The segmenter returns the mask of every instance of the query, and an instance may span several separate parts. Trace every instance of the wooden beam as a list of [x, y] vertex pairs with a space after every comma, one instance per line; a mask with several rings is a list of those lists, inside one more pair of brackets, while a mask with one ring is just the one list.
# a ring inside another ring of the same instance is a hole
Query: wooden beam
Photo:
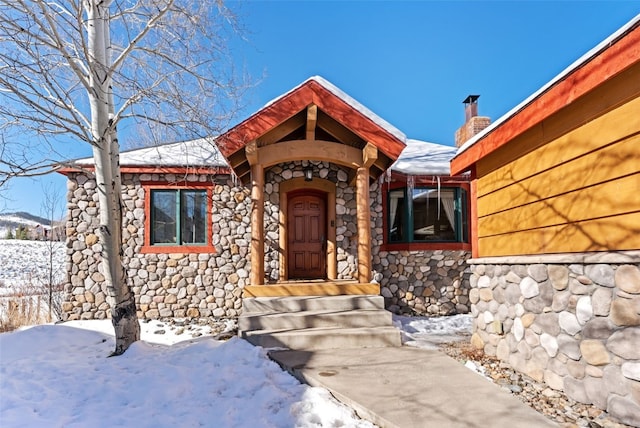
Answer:
[[315, 132], [317, 120], [317, 105], [312, 104], [307, 107], [306, 128], [306, 140], [315, 140]]
[[374, 163], [375, 166], [382, 171], [386, 171], [391, 165], [391, 162], [388, 157], [384, 156], [379, 153], [379, 157], [378, 158]]
[[356, 178], [356, 205], [357, 211], [356, 215], [358, 236], [357, 237], [357, 246], [358, 260], [357, 264], [358, 270], [358, 282], [363, 283], [369, 283], [371, 274], [371, 236], [369, 190], [369, 169], [365, 167], [361, 167], [357, 169]]
[[368, 168], [377, 160], [378, 156], [378, 151], [376, 146], [371, 143], [367, 143], [362, 152], [363, 161], [362, 166]]
[[306, 116], [303, 112], [299, 112], [279, 125], [270, 130], [263, 135], [257, 138], [257, 141], [262, 145], [269, 145], [277, 142], [297, 129], [305, 125]]
[[227, 161], [228, 161], [230, 167], [233, 169], [240, 165], [244, 162], [246, 162], [246, 158], [245, 151], [244, 149], [240, 149], [228, 157]]
[[245, 147], [246, 158], [251, 166], [257, 165], [259, 162], [259, 154], [256, 140], [252, 140], [254, 141], [249, 142]]
[[357, 148], [338, 143], [319, 140], [293, 140], [258, 148], [260, 163], [265, 167], [271, 166], [279, 163], [300, 160], [312, 160], [332, 162], [351, 168], [356, 168], [362, 164], [362, 152]]
[[363, 139], [325, 113], [321, 112], [318, 115], [318, 121], [317, 125], [339, 141], [350, 145], [363, 142]]
[[251, 170], [251, 167], [247, 161], [245, 160], [246, 161], [234, 168], [234, 171], [239, 179], [240, 178], [244, 176], [249, 174]]

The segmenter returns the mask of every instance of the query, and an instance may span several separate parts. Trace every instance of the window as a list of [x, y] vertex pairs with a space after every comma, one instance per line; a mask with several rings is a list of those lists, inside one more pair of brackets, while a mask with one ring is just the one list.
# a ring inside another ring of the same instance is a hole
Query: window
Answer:
[[150, 192], [151, 223], [150, 232], [150, 245], [208, 245], [207, 208], [207, 191], [190, 189], [157, 189]]
[[461, 188], [416, 187], [412, 189], [402, 188], [390, 190], [388, 194], [388, 243], [433, 242], [468, 242], [467, 198], [465, 190]]

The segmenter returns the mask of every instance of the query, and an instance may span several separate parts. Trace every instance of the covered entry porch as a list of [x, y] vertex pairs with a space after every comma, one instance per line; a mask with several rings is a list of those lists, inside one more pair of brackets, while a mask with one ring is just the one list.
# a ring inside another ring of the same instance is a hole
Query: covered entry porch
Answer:
[[329, 295], [346, 294], [380, 294], [377, 285], [371, 283], [372, 267], [371, 246], [371, 214], [372, 200], [369, 187], [371, 181], [377, 179], [396, 159], [404, 147], [404, 135], [323, 79], [312, 78], [268, 105], [218, 139], [219, 148], [243, 184], [250, 185], [251, 195], [250, 285], [244, 287], [244, 296]]

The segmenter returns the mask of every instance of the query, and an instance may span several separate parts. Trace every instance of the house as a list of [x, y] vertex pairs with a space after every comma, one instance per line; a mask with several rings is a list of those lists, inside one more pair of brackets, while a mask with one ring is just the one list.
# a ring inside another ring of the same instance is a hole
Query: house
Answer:
[[[273, 101], [219, 137], [139, 149], [120, 154], [124, 211], [124, 261], [141, 318], [176, 317], [234, 317], [240, 315], [243, 296], [354, 294], [383, 294], [387, 308], [398, 313], [439, 314], [464, 313], [469, 311], [467, 260], [470, 256], [467, 210], [470, 189], [466, 175], [449, 177], [449, 162], [456, 148], [407, 139], [404, 134], [322, 77], [313, 77]], [[109, 317], [110, 302], [100, 267], [101, 246], [95, 232], [98, 226], [96, 185], [91, 171], [93, 159], [83, 159], [60, 171], [68, 177], [68, 218], [67, 225], [68, 269], [67, 298], [63, 306], [64, 319], [88, 319]]]
[[591, 403], [633, 426], [640, 426], [640, 15], [593, 49], [518, 106], [465, 143], [451, 162], [452, 174], [470, 173], [471, 180], [471, 239], [473, 258], [468, 261], [472, 270], [470, 298], [474, 324], [473, 344], [521, 371], [580, 402]]

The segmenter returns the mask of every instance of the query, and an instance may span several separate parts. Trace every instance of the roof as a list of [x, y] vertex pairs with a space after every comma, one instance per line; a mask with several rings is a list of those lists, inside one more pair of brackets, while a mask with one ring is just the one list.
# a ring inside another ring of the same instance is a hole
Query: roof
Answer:
[[391, 167], [392, 171], [398, 172], [408, 175], [449, 175], [450, 171], [450, 162], [456, 153], [456, 147], [442, 145], [413, 139], [406, 140], [406, 146], [397, 160]]
[[[254, 118], [270, 108], [277, 108], [278, 103], [287, 102], [289, 96], [302, 88], [311, 85], [320, 85], [323, 91], [338, 99], [370, 122], [370, 126], [378, 128], [377, 132], [383, 132], [386, 138], [392, 137], [398, 144], [399, 151], [391, 167], [393, 171], [408, 175], [449, 175], [449, 163], [457, 148], [413, 139], [407, 139], [405, 134], [371, 111], [363, 105], [320, 76], [314, 76], [281, 96], [269, 102], [259, 111], [243, 122], [239, 126]], [[123, 168], [132, 167], [230, 167], [229, 163], [218, 148], [217, 139], [211, 138], [172, 143], [120, 152], [120, 164]], [[90, 157], [73, 161], [71, 165], [84, 166], [92, 166], [95, 160]]]
[[218, 140], [220, 151], [226, 158], [245, 147], [250, 141], [254, 140], [312, 104], [329, 114], [337, 121], [364, 140], [373, 144], [382, 152], [390, 158], [395, 160], [404, 147], [406, 136], [399, 130], [361, 104], [325, 79], [319, 76], [315, 76], [306, 80], [286, 93], [268, 103], [264, 107], [224, 134]]
[[399, 140], [403, 141], [407, 140], [405, 134], [385, 120], [370, 110], [365, 106], [350, 96], [333, 84], [321, 76], [316, 75], [309, 78], [286, 93], [270, 101], [263, 106], [263, 109], [277, 102], [281, 99], [284, 98], [309, 82], [316, 82], [356, 110], [368, 118], [373, 122], [394, 136]]
[[[180, 167], [187, 166], [191, 167], [195, 166], [202, 167], [228, 167], [227, 163], [220, 153], [215, 143], [215, 139], [199, 139], [183, 142], [177, 142], [155, 146], [124, 151], [120, 153], [120, 167], [139, 166]], [[92, 157], [75, 160], [72, 163], [76, 165], [89, 166], [94, 165], [94, 159]]]
[[617, 75], [640, 60], [640, 14], [581, 57], [526, 99], [461, 146], [451, 164], [452, 173], [456, 174], [467, 170], [478, 160], [545, 119], [596, 87], [604, 81]]
[[[122, 167], [146, 166], [171, 167], [185, 166], [196, 167], [228, 167], [228, 164], [219, 152], [212, 140], [199, 139], [190, 141], [173, 143], [124, 151], [120, 155], [120, 163]], [[455, 147], [412, 139], [407, 139], [405, 148], [391, 168], [394, 171], [408, 175], [449, 175], [449, 163], [456, 153]], [[84, 166], [93, 165], [94, 161], [93, 157], [74, 160], [73, 165]]]

